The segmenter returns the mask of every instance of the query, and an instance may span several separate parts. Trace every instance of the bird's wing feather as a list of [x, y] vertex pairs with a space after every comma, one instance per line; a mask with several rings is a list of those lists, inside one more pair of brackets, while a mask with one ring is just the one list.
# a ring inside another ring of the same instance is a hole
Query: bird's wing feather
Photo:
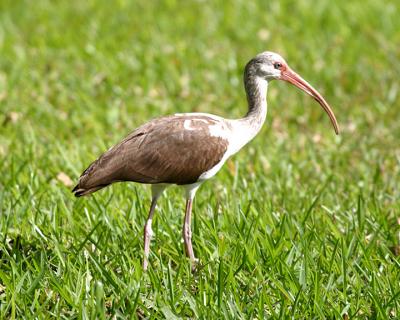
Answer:
[[132, 181], [144, 183], [161, 183], [188, 184], [196, 182], [199, 176], [216, 165], [223, 158], [228, 146], [228, 142], [224, 137], [210, 135], [210, 126], [224, 130], [227, 124], [220, 120], [202, 115], [185, 115], [183, 116], [173, 116], [154, 119], [135, 130], [122, 141], [102, 155], [85, 170], [80, 179], [76, 189], [84, 190], [95, 189], [119, 181]]

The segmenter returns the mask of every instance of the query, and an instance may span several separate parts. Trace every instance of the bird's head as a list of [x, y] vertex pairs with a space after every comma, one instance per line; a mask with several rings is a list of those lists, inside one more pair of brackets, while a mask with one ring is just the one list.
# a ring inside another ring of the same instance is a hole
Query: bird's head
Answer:
[[250, 61], [246, 67], [246, 72], [251, 74], [254, 76], [259, 77], [267, 81], [276, 80], [282, 80], [291, 83], [315, 99], [322, 107], [328, 115], [337, 134], [339, 134], [339, 127], [337, 121], [333, 112], [328, 104], [319, 92], [316, 90], [306, 81], [289, 67], [285, 60], [277, 53], [267, 51], [257, 55], [257, 56]]

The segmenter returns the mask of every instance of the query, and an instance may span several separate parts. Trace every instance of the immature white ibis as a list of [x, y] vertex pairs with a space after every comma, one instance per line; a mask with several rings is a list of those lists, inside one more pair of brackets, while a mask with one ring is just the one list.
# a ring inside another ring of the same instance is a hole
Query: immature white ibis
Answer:
[[227, 159], [238, 151], [257, 135], [265, 120], [267, 112], [266, 98], [268, 85], [271, 80], [284, 80], [296, 86], [317, 100], [322, 107], [327, 112], [337, 135], [340, 131], [334, 114], [325, 100], [315, 89], [291, 69], [280, 55], [270, 52], [264, 52], [249, 61], [245, 68], [244, 75], [244, 86], [247, 94], [248, 108], [247, 114], [242, 119], [225, 119], [215, 115], [203, 113], [186, 113], [158, 118], [146, 123], [135, 130], [119, 143], [103, 154], [84, 171], [73, 191], [76, 197], [90, 194], [115, 182], [130, 181], [146, 184], [151, 184], [152, 198], [149, 214], [144, 229], [144, 251], [143, 268], [147, 270], [152, 232], [151, 224], [157, 201], [164, 190], [170, 185], [180, 185], [186, 190], [186, 209], [183, 227], [183, 236], [186, 253], [194, 264], [196, 261], [191, 240], [191, 219], [192, 203], [196, 192], [201, 184], [206, 180], [214, 176], [221, 168]]

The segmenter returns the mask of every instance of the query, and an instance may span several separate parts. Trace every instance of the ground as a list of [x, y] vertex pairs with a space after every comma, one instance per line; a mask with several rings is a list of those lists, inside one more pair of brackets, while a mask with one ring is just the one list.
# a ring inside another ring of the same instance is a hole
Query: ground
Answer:
[[[400, 136], [399, 111], [400, 5], [394, 1], [367, 0], [363, 1], [195, 1], [19, 1], [3, 0], [0, 7], [0, 318], [180, 318], [306, 318], [383, 319], [400, 317], [400, 189]], [[194, 206], [193, 237], [195, 252], [203, 265], [194, 275], [183, 253], [181, 237], [184, 207], [182, 192], [171, 188], [160, 201], [153, 227], [155, 234], [148, 273], [141, 270], [143, 228], [150, 198], [149, 187], [136, 184], [116, 184], [87, 198], [75, 199], [70, 191], [82, 171], [103, 152], [148, 119], [177, 112], [208, 112], [231, 118], [243, 116], [247, 109], [242, 83], [244, 63], [263, 50], [276, 51], [285, 57], [290, 66], [316, 87], [331, 105], [341, 126], [341, 136], [335, 136], [328, 118], [316, 102], [292, 86], [281, 82], [271, 82], [268, 98], [269, 109], [266, 124], [256, 139], [228, 162], [220, 173], [200, 188]]]

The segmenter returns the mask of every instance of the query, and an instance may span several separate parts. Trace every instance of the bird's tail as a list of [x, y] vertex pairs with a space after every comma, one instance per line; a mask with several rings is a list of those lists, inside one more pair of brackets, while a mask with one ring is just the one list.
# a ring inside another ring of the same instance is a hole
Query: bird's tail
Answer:
[[107, 186], [108, 184], [107, 185], [103, 185], [97, 186], [90, 188], [81, 188], [79, 182], [72, 190], [72, 191], [76, 197], [79, 197], [88, 195], [97, 191]]
[[72, 190], [72, 191], [76, 197], [86, 196], [99, 190], [107, 186], [113, 182], [108, 179], [104, 179], [103, 174], [96, 174], [98, 171], [98, 167], [100, 160], [98, 159], [91, 164], [90, 164], [88, 168], [82, 173], [76, 186]]

